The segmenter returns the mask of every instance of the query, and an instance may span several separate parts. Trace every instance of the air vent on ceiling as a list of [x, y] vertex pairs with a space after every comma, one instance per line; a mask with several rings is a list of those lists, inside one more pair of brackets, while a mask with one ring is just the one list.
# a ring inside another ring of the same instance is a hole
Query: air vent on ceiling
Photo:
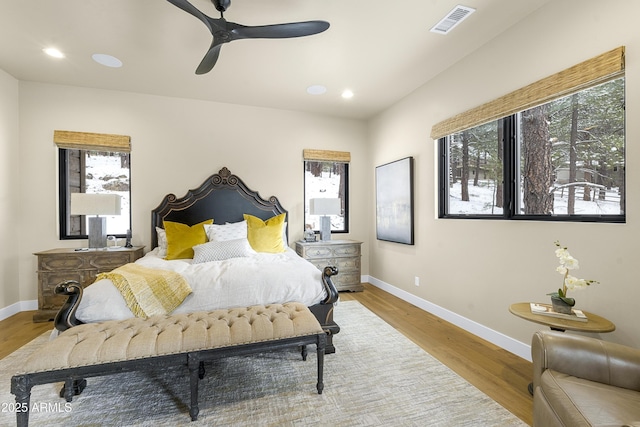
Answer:
[[441, 20], [429, 31], [440, 34], [446, 34], [459, 24], [471, 14], [476, 10], [465, 6], [457, 5]]

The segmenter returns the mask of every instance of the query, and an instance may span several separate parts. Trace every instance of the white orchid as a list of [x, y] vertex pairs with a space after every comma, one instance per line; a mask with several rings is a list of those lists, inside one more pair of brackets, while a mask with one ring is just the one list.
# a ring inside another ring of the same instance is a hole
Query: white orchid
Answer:
[[[560, 261], [560, 267], [570, 270], [579, 269], [579, 264], [578, 260], [571, 256], [571, 255], [566, 248], [558, 248], [555, 252]], [[556, 245], [559, 245], [559, 242], [556, 242]]]
[[582, 289], [592, 284], [600, 282], [593, 280], [580, 279], [568, 274], [570, 270], [575, 270], [579, 269], [579, 262], [569, 252], [567, 248], [560, 245], [559, 240], [554, 243], [558, 248], [555, 253], [559, 260], [560, 264], [556, 269], [557, 272], [563, 275], [563, 286], [556, 292], [549, 294], [550, 295], [559, 297], [566, 303], [572, 307], [575, 303], [575, 299], [567, 297], [567, 291], [570, 290]]
[[567, 289], [571, 290], [584, 288], [594, 281], [588, 281], [584, 279], [579, 279], [573, 276], [569, 275], [567, 275], [565, 279], [565, 285]]

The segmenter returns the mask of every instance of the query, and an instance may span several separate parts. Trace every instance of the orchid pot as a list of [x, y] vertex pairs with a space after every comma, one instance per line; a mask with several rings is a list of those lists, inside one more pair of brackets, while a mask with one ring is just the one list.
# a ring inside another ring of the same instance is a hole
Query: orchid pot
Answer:
[[[575, 299], [571, 298], [563, 298], [558, 296], [552, 295], [551, 300], [553, 310], [557, 313], [568, 314], [572, 314], [572, 309], [575, 304]], [[570, 302], [566, 301], [569, 300]]]

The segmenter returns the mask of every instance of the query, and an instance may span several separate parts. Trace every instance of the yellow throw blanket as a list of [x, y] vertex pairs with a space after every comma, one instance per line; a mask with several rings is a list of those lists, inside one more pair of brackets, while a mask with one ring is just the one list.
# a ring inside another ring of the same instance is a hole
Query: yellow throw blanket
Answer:
[[152, 269], [133, 263], [129, 263], [117, 268], [110, 272], [98, 274], [97, 279], [109, 279], [120, 292], [129, 308], [136, 317], [146, 318], [158, 314], [168, 314], [178, 307], [192, 291], [186, 280], [178, 273], [167, 270]]

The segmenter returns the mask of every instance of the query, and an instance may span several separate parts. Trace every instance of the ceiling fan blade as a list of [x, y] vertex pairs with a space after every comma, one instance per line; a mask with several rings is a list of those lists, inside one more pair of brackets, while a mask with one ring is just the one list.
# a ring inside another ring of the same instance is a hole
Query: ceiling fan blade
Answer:
[[233, 24], [235, 28], [231, 32], [234, 39], [259, 38], [265, 38], [269, 39], [302, 37], [320, 33], [328, 29], [330, 25], [327, 21], [307, 21], [301, 22], [279, 24], [260, 26], [245, 26], [229, 22], [227, 24]]
[[179, 8], [192, 15], [202, 21], [213, 34], [214, 29], [213, 29], [210, 21], [212, 19], [200, 11], [194, 6], [186, 0], [166, 0], [169, 2]]
[[217, 61], [219, 56], [222, 45], [222, 43], [214, 40], [210, 48], [204, 57], [199, 65], [196, 70], [196, 74], [200, 75], [208, 73], [213, 68]]

